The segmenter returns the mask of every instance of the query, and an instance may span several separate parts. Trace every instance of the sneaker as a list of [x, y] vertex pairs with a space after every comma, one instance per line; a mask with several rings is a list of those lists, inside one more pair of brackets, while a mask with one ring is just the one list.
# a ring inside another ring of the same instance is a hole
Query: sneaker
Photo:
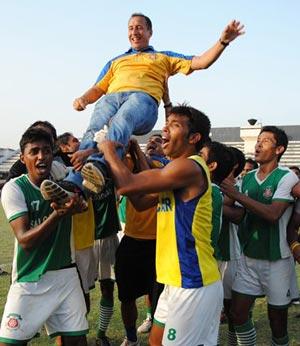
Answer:
[[96, 338], [96, 346], [111, 346], [111, 345], [108, 338], [105, 336], [101, 337]]
[[81, 174], [83, 178], [83, 186], [90, 191], [95, 192], [93, 193], [99, 194], [103, 189], [105, 185], [105, 177], [106, 177], [104, 165], [98, 164], [94, 162], [87, 162], [83, 167], [81, 171]]
[[58, 184], [53, 181], [45, 179], [42, 183], [40, 187], [40, 190], [42, 195], [45, 200], [49, 200], [58, 204], [59, 205], [63, 205], [69, 201], [72, 196], [74, 196], [74, 193], [66, 190]]
[[130, 341], [125, 335], [125, 337], [121, 345], [119, 346], [140, 346], [140, 344], [139, 340], [135, 341], [136, 342]]
[[149, 333], [151, 329], [152, 325], [152, 319], [150, 318], [146, 318], [140, 326], [138, 327], [137, 332], [140, 333]]

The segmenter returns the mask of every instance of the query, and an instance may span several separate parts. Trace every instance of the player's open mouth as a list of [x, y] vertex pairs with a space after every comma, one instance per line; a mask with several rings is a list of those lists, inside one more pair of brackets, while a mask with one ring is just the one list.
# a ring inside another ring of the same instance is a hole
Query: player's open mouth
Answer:
[[165, 137], [163, 137], [162, 140], [162, 146], [163, 148], [167, 146], [169, 142], [169, 141], [170, 140]]
[[36, 167], [41, 173], [46, 171], [48, 169], [48, 165], [45, 163], [38, 163], [36, 166]]

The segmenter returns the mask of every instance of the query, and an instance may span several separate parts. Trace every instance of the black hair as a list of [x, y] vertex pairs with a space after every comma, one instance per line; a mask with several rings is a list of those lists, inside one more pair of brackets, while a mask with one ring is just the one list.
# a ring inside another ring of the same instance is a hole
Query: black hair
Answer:
[[265, 126], [261, 128], [260, 134], [264, 132], [269, 132], [273, 133], [274, 137], [276, 141], [276, 146], [282, 146], [284, 147], [284, 151], [280, 154], [278, 156], [278, 163], [286, 150], [288, 145], [288, 138], [284, 130], [281, 129], [275, 126]]
[[202, 146], [208, 148], [208, 158], [206, 163], [209, 164], [215, 162], [217, 163], [217, 168], [213, 171], [211, 173], [212, 178], [212, 182], [216, 183], [216, 184], [220, 185], [225, 178], [229, 175], [232, 170], [234, 166], [234, 157], [232, 151], [225, 145], [219, 142], [213, 141], [208, 141]]
[[134, 17], [143, 17], [145, 19], [146, 25], [148, 30], [152, 32], [152, 23], [149, 17], [141, 13], [135, 12], [137, 13], [134, 13], [131, 15], [129, 20]]
[[50, 122], [46, 121], [41, 121], [39, 120], [35, 122], [28, 128], [33, 128], [39, 126], [47, 127], [50, 130], [53, 137], [53, 140], [56, 141], [57, 139], [57, 133], [55, 128]]
[[300, 175], [300, 168], [297, 166], [290, 166], [289, 169], [298, 171]]
[[252, 165], [253, 167], [253, 169], [257, 169], [258, 167], [258, 163], [254, 160], [252, 158], [248, 158], [245, 160], [245, 164], [248, 163]]
[[201, 137], [200, 141], [196, 143], [195, 147], [198, 153], [205, 142], [209, 141], [209, 136], [211, 128], [211, 124], [209, 118], [202, 112], [198, 110], [183, 103], [183, 104], [173, 107], [171, 109], [167, 117], [172, 114], [180, 116], [186, 116], [189, 120], [188, 124], [189, 130], [188, 136], [194, 133], [200, 133]]
[[66, 132], [58, 136], [56, 142], [56, 146], [58, 147], [63, 144], [63, 145], [67, 145], [69, 140], [71, 136], [72, 136], [74, 135], [70, 132]]
[[20, 148], [22, 155], [24, 152], [25, 148], [27, 144], [36, 142], [40, 141], [44, 141], [48, 143], [51, 147], [52, 151], [53, 150], [54, 142], [53, 144], [53, 139], [50, 134], [46, 131], [40, 128], [30, 127], [30, 128], [26, 130], [23, 134], [19, 143]]
[[231, 152], [232, 152], [234, 160], [233, 166], [237, 166], [234, 170], [233, 174], [235, 178], [240, 175], [245, 165], [245, 157], [242, 151], [234, 147], [228, 147]]

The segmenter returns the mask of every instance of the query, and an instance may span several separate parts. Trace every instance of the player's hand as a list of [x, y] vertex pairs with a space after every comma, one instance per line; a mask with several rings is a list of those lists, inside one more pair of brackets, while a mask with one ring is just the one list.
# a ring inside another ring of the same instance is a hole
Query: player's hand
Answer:
[[57, 203], [53, 202], [51, 203], [51, 207], [59, 216], [72, 215], [79, 213], [81, 213], [87, 210], [87, 202], [82, 198], [84, 197], [77, 195], [79, 194], [75, 194], [74, 196], [70, 198], [70, 200], [63, 205], [58, 205]]
[[88, 103], [87, 99], [83, 97], [78, 97], [80, 98], [76, 98], [73, 102], [73, 108], [78, 111], [83, 111], [89, 103]]
[[90, 154], [87, 150], [79, 150], [70, 155], [69, 153], [70, 161], [75, 170], [78, 171], [82, 168], [87, 158]]
[[239, 36], [244, 34], [246, 32], [242, 29], [244, 29], [244, 25], [242, 25], [239, 21], [233, 20], [228, 24], [221, 35], [221, 36], [220, 40], [224, 42], [228, 43], [232, 41]]
[[99, 144], [105, 140], [106, 138], [106, 136], [108, 132], [108, 126], [106, 125], [104, 125], [103, 129], [102, 129], [95, 133], [94, 138], [93, 140]]
[[235, 200], [238, 193], [238, 192], [234, 186], [233, 185], [231, 180], [227, 178], [223, 180], [223, 181], [220, 185], [221, 191], [225, 194], [230, 198], [234, 199]]

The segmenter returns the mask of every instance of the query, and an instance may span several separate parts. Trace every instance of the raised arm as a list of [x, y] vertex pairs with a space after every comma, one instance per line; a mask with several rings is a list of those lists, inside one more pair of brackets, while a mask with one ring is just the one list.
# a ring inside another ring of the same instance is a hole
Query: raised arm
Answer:
[[202, 54], [198, 56], [194, 56], [192, 60], [191, 69], [196, 70], [205, 69], [212, 65], [220, 56], [224, 50], [229, 44], [231, 42], [239, 36], [244, 34], [244, 26], [239, 21], [233, 20], [227, 25], [222, 33], [220, 38], [212, 47]]
[[[110, 141], [106, 141], [101, 143], [99, 148], [103, 153], [113, 175], [119, 194], [124, 195], [143, 193], [153, 193], [183, 188], [190, 185], [197, 186], [197, 193], [206, 186], [206, 180], [201, 179], [202, 173], [201, 169], [191, 160], [183, 158], [176, 159], [163, 168], [161, 169], [154, 169], [143, 171], [137, 174], [132, 174], [119, 158], [115, 149], [116, 143]], [[200, 186], [202, 182], [204, 186]]]

